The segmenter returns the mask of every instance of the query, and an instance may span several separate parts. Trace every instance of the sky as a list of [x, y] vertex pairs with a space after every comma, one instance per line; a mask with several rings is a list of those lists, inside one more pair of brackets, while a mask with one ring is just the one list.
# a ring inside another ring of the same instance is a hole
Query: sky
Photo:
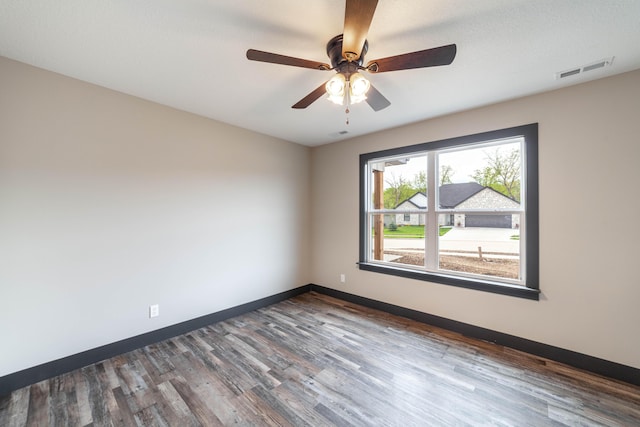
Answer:
[[[513, 148], [518, 148], [518, 143], [506, 144], [487, 146], [471, 149], [467, 148], [462, 150], [449, 152], [440, 154], [439, 161], [441, 165], [450, 165], [454, 173], [450, 176], [453, 183], [463, 183], [475, 181], [470, 177], [475, 171], [484, 168], [487, 164], [486, 157], [488, 153], [493, 153], [498, 149], [503, 152], [506, 152]], [[387, 181], [393, 174], [397, 179], [400, 175], [407, 181], [412, 182], [419, 172], [426, 169], [426, 156], [423, 157], [410, 159], [406, 164], [397, 166], [390, 166], [385, 169], [385, 181]], [[385, 189], [389, 185], [385, 182]]]

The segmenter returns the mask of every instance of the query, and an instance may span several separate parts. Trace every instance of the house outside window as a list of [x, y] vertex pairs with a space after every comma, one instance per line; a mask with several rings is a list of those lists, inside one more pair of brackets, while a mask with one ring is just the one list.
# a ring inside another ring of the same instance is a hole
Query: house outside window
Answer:
[[537, 123], [523, 126], [361, 155], [360, 236], [360, 269], [445, 284], [534, 299], [539, 295], [538, 270]]

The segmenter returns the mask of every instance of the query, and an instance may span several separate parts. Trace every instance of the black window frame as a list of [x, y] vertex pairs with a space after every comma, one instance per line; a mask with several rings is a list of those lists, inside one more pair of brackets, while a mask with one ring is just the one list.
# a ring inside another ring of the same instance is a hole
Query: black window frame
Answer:
[[[360, 183], [359, 190], [360, 196], [359, 207], [360, 213], [359, 236], [359, 269], [379, 273], [488, 292], [534, 300], [539, 300], [539, 205], [538, 164], [538, 122], [530, 124], [418, 144], [361, 154], [359, 167]], [[367, 208], [366, 204], [367, 172], [368, 162], [373, 159], [476, 144], [483, 142], [516, 137], [524, 137], [525, 163], [524, 179], [526, 180], [525, 205], [525, 224], [527, 232], [525, 243], [526, 253], [525, 267], [527, 272], [524, 286], [497, 282], [490, 279], [459, 277], [449, 275], [403, 268], [395, 265], [384, 265], [367, 262], [367, 241], [369, 234], [367, 227]]]

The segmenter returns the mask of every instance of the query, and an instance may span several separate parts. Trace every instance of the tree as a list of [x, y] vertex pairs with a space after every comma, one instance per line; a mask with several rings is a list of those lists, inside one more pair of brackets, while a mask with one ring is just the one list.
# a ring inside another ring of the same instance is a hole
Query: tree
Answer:
[[512, 149], [503, 154], [498, 147], [493, 153], [489, 152], [485, 152], [487, 164], [483, 169], [476, 170], [472, 177], [475, 181], [484, 186], [489, 187], [520, 202], [520, 153], [519, 149]]
[[452, 183], [451, 178], [454, 174], [455, 173], [453, 169], [450, 165], [441, 165], [440, 170], [440, 185], [448, 184]]
[[413, 188], [414, 188], [416, 192], [421, 192], [426, 194], [427, 190], [427, 177], [425, 171], [421, 171], [414, 177], [413, 184]]
[[395, 175], [392, 171], [385, 180], [387, 187], [384, 191], [384, 207], [387, 209], [393, 209], [401, 202], [412, 196], [416, 191], [406, 179], [401, 175]]

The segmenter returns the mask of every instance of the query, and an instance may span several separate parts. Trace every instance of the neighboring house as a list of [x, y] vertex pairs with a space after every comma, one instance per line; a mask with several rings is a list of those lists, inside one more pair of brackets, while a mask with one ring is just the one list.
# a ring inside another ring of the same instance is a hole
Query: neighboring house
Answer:
[[[485, 187], [475, 182], [466, 183], [446, 184], [441, 186], [439, 190], [439, 197], [441, 208], [452, 209], [519, 209], [519, 203], [489, 187]], [[482, 214], [452, 214], [450, 215], [441, 215], [439, 221], [441, 225], [449, 225], [462, 227], [519, 228], [519, 216], [510, 214], [504, 215]], [[421, 192], [417, 192], [412, 196], [398, 204], [395, 209], [400, 211], [404, 210], [427, 209], [427, 196]], [[394, 221], [398, 225], [423, 225], [426, 218], [425, 214], [407, 213], [397, 213]]]
[[[427, 206], [427, 196], [421, 192], [414, 193], [414, 195], [400, 203], [394, 208], [397, 210], [409, 210], [422, 209], [426, 210]], [[424, 225], [425, 223], [426, 215], [422, 214], [414, 214], [404, 213], [404, 214], [395, 214], [395, 223], [398, 225]]]

